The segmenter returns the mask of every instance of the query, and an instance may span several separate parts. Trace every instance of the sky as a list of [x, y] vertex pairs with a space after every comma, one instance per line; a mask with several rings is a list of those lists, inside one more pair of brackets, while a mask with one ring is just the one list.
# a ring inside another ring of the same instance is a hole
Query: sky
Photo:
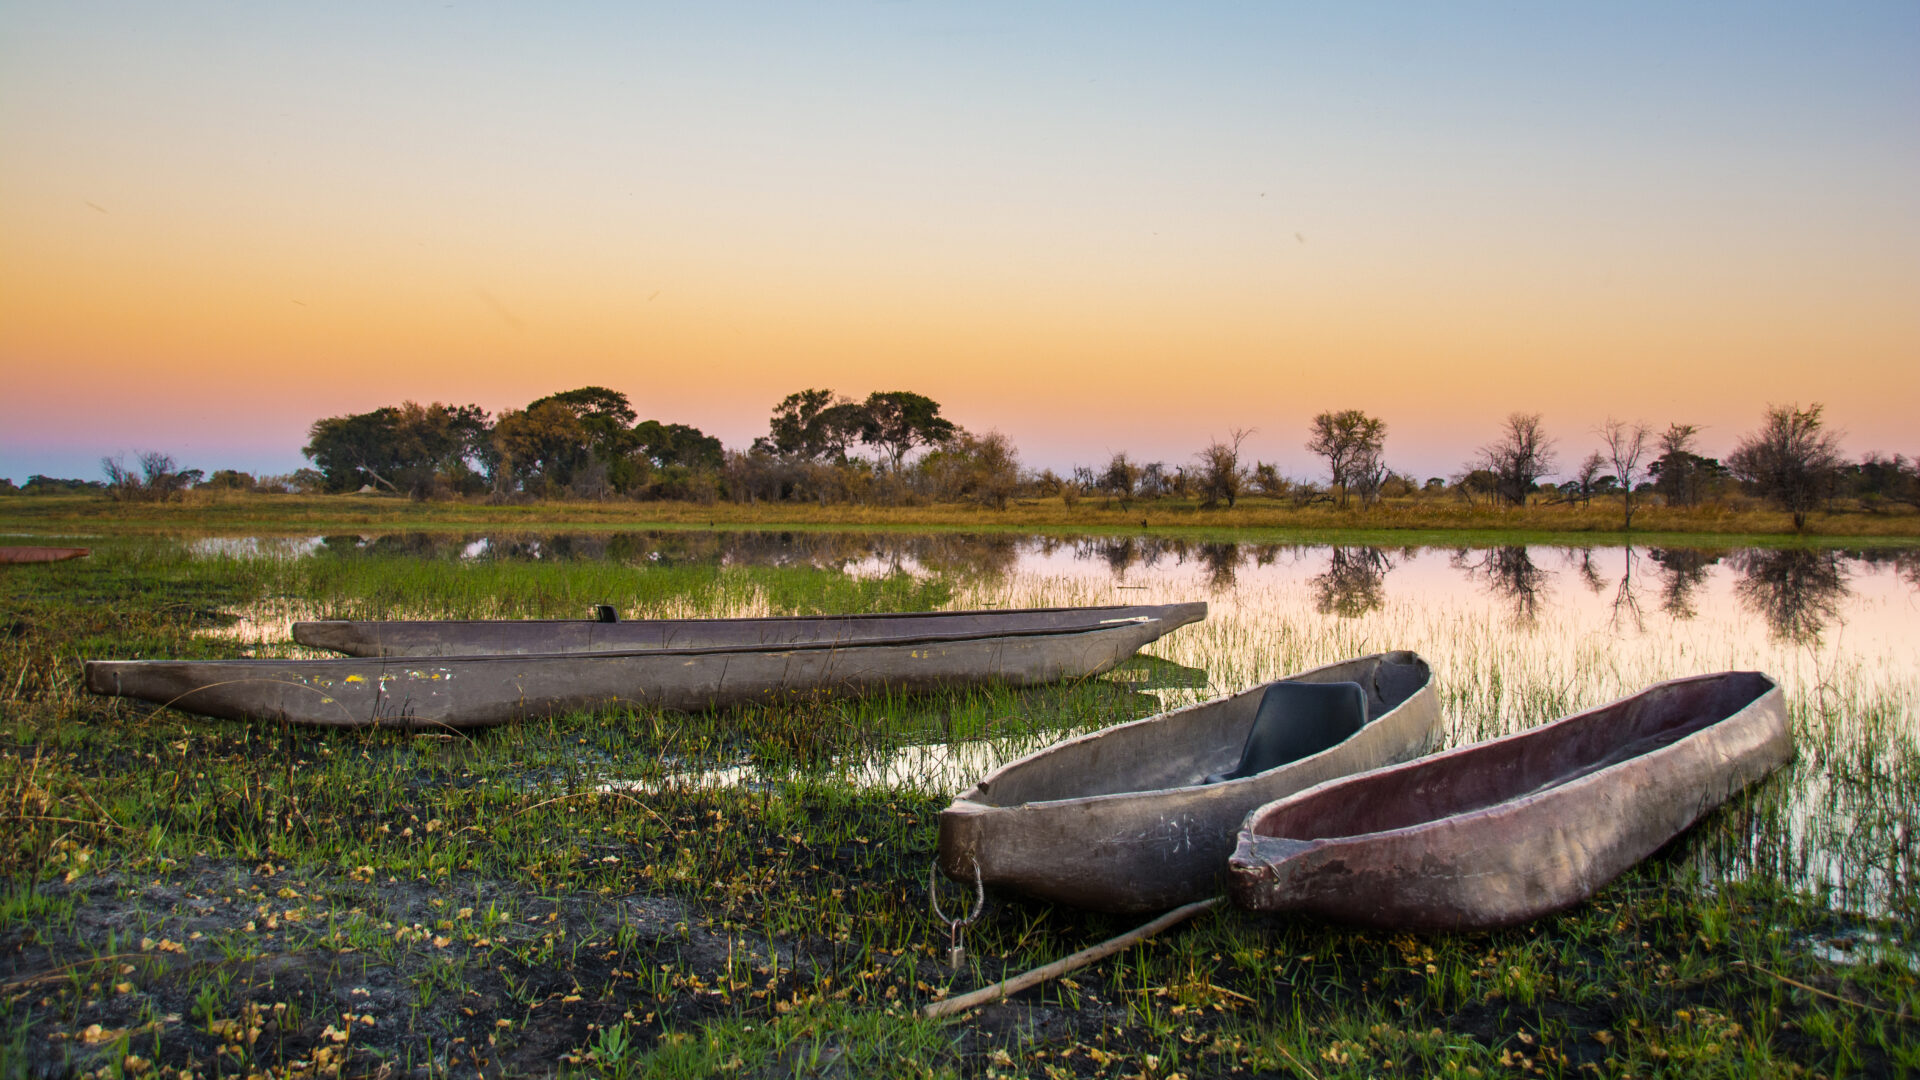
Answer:
[[739, 448], [764, 431], [771, 405], [795, 389], [916, 390], [968, 429], [1003, 431], [1031, 467], [1102, 463], [1113, 452], [1179, 464], [1212, 439], [1250, 428], [1243, 452], [1302, 478], [1317, 471], [1303, 444], [1313, 414], [1356, 407], [1386, 419], [1388, 464], [1419, 477], [1454, 473], [1512, 412], [1539, 413], [1570, 469], [1606, 418], [1701, 425], [1703, 450], [1722, 456], [1771, 404], [1822, 402], [1850, 453], [1920, 451], [1920, 6], [1913, 3], [988, 4], [474, 4], [0, 3], [0, 476], [98, 476], [100, 457], [160, 449], [189, 467], [292, 471], [313, 420], [418, 399], [514, 409], [543, 394], [596, 383], [627, 392], [641, 416], [694, 425]]

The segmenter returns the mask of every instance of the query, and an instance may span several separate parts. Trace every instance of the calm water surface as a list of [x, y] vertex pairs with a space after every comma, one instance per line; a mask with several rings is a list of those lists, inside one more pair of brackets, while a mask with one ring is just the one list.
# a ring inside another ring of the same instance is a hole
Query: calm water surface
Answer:
[[[1686, 855], [1704, 878], [1759, 877], [1827, 896], [1834, 905], [1872, 912], [1913, 911], [1920, 870], [1915, 833], [1920, 774], [1920, 550], [1505, 546], [1408, 548], [1213, 542], [1147, 536], [1072, 538], [1011, 535], [635, 531], [585, 534], [419, 534], [198, 541], [202, 553], [350, 559], [375, 554], [451, 560], [595, 560], [631, 565], [810, 566], [860, 576], [939, 576], [953, 583], [955, 607], [1207, 601], [1210, 619], [1176, 632], [1148, 649], [1188, 675], [1144, 689], [1171, 707], [1348, 656], [1391, 648], [1416, 649], [1433, 664], [1452, 745], [1515, 731], [1632, 693], [1662, 679], [1728, 669], [1761, 670], [1781, 681], [1799, 734], [1799, 758], [1760, 789], [1710, 837], [1697, 830]], [[1045, 744], [1036, 738], [895, 749], [842, 763], [846, 781], [958, 791], [1005, 759]], [[671, 782], [730, 783], [762, 780], [750, 762], [724, 762], [668, 776]], [[257, 629], [265, 640], [277, 631], [268, 619]]]

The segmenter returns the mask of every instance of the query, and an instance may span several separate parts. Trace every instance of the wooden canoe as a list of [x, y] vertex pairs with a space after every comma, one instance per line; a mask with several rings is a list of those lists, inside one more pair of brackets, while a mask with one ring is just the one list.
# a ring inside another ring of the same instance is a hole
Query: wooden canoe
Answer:
[[1157, 911], [1215, 894], [1238, 829], [1250, 809], [1334, 777], [1406, 759], [1425, 751], [1439, 736], [1440, 712], [1427, 663], [1411, 652], [1389, 652], [1333, 664], [1276, 682], [1356, 683], [1365, 696], [1364, 727], [1326, 750], [1243, 778], [1207, 783], [1237, 762], [1272, 682], [1232, 695], [1076, 737], [1004, 765], [955, 799], [940, 817], [939, 861], [948, 876], [971, 884], [976, 864], [984, 883], [1075, 906], [1115, 912]]
[[1513, 925], [1574, 905], [1668, 842], [1726, 799], [1792, 758], [1793, 746], [1781, 693], [1772, 679], [1757, 672], [1731, 672], [1664, 682], [1631, 697], [1526, 731], [1325, 784], [1267, 805], [1248, 816], [1230, 863], [1232, 896], [1252, 909], [1298, 911], [1377, 928], [1464, 930]]
[[477, 727], [608, 706], [641, 706], [693, 711], [804, 696], [846, 696], [881, 691], [918, 692], [935, 688], [996, 683], [1022, 687], [1108, 671], [1163, 632], [1159, 624], [1143, 618], [1094, 628], [876, 640], [847, 645], [836, 643], [496, 656], [349, 658], [316, 660], [88, 661], [87, 687], [95, 692], [138, 698], [213, 717], [325, 726], [430, 729]]
[[88, 556], [90, 552], [89, 548], [44, 547], [40, 546], [0, 546], [0, 565], [56, 562]]
[[1151, 619], [1166, 632], [1207, 617], [1206, 603], [1185, 604], [958, 611], [758, 618], [641, 620], [629, 621], [547, 620], [302, 621], [292, 624], [292, 636], [297, 643], [359, 656], [439, 656], [621, 651], [647, 649], [806, 644], [1096, 627], [1126, 620]]

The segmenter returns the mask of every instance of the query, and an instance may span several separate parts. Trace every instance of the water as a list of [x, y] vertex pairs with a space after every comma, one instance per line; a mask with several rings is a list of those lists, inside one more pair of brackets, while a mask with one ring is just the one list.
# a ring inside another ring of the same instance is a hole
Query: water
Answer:
[[[578, 534], [406, 534], [225, 541], [199, 548], [202, 553], [306, 559], [394, 556], [460, 563], [582, 561], [623, 566], [808, 567], [859, 577], [941, 578], [952, 583], [955, 608], [1209, 601], [1210, 619], [1175, 632], [1146, 650], [1180, 675], [1138, 686], [1168, 708], [1357, 654], [1412, 648], [1433, 664], [1451, 745], [1516, 731], [1638, 691], [1662, 679], [1720, 670], [1761, 670], [1780, 681], [1800, 744], [1798, 760], [1695, 836], [1687, 856], [1707, 882], [1745, 876], [1773, 880], [1854, 911], [1912, 910], [1920, 873], [1914, 842], [1920, 766], [1920, 550], [1879, 549], [1494, 546], [1449, 548], [1236, 543], [1147, 536], [1073, 538], [1013, 535], [634, 530]], [[872, 749], [829, 760], [819, 769], [848, 783], [958, 792], [998, 765], [1071, 731], [1020, 738]], [[284, 641], [285, 621], [312, 613], [302, 601], [283, 597], [259, 605], [224, 634], [237, 640]], [[750, 759], [690, 763], [671, 783], [778, 783]], [[766, 602], [748, 598], [704, 614], [768, 614]]]

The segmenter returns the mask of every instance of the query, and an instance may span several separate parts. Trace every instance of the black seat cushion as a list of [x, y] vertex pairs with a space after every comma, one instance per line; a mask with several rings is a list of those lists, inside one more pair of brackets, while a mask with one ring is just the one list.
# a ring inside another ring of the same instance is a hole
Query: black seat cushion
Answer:
[[1227, 772], [1208, 775], [1207, 784], [1250, 776], [1321, 752], [1349, 738], [1363, 727], [1367, 718], [1367, 696], [1359, 684], [1351, 682], [1324, 683], [1277, 682], [1263, 695], [1237, 767]]

